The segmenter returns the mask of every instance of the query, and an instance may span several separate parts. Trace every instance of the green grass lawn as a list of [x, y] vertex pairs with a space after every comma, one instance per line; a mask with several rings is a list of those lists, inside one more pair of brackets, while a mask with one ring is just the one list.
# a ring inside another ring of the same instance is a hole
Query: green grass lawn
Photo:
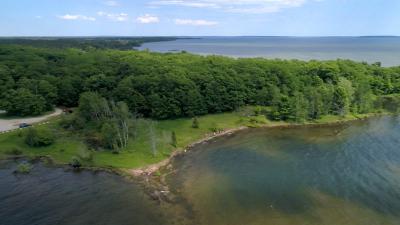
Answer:
[[[203, 138], [208, 134], [212, 133], [211, 128], [226, 129], [237, 128], [242, 126], [255, 127], [262, 126], [285, 125], [290, 124], [285, 122], [274, 122], [266, 119], [265, 116], [243, 116], [243, 113], [237, 112], [232, 112], [198, 117], [199, 124], [199, 128], [192, 128], [192, 119], [188, 118], [172, 120], [157, 121], [155, 124], [157, 140], [157, 151], [155, 155], [152, 151], [148, 129], [148, 124], [144, 120], [140, 120], [137, 125], [135, 138], [131, 138], [128, 147], [118, 154], [114, 154], [109, 151], [103, 151], [93, 152], [93, 161], [84, 163], [84, 165], [98, 167], [129, 168], [137, 168], [158, 162], [169, 157], [172, 152], [176, 150], [182, 150], [187, 146], [194, 142]], [[22, 151], [22, 154], [29, 157], [46, 156], [50, 157], [58, 163], [66, 164], [70, 162], [73, 157], [79, 155], [81, 150], [86, 148], [83, 139], [79, 135], [72, 132], [62, 130], [57, 123], [57, 119], [52, 119], [49, 124], [37, 126], [38, 129], [51, 129], [56, 136], [56, 140], [54, 144], [48, 147], [32, 148], [25, 144], [24, 139], [24, 131], [19, 130], [4, 134], [0, 134], [0, 158], [5, 158], [10, 156], [10, 150], [15, 149]], [[370, 114], [364, 115], [349, 115], [345, 117], [333, 116], [325, 116], [319, 120], [312, 122], [320, 124], [351, 120], [363, 117], [370, 116]], [[171, 134], [174, 130], [176, 134], [177, 140], [177, 149], [171, 145]]]

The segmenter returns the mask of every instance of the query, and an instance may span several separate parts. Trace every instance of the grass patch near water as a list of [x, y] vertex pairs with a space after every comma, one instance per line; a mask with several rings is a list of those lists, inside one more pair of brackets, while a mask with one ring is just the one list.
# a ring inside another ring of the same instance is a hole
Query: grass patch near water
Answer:
[[[156, 146], [157, 152], [153, 152], [151, 146], [147, 124], [144, 120], [140, 120], [137, 125], [135, 137], [131, 138], [127, 148], [122, 151], [118, 154], [114, 154], [110, 151], [91, 151], [90, 160], [82, 160], [82, 166], [122, 168], [128, 169], [142, 167], [159, 162], [169, 157], [173, 151], [182, 150], [187, 146], [211, 134], [216, 130], [224, 130], [242, 127], [254, 127], [269, 126], [290, 125], [290, 123], [279, 121], [271, 121], [266, 119], [264, 115], [253, 116], [245, 115], [241, 112], [233, 112], [229, 113], [225, 113], [201, 116], [197, 118], [199, 125], [198, 129], [192, 127], [193, 118], [186, 118], [171, 120], [156, 121], [155, 125], [156, 129], [157, 142]], [[51, 123], [38, 127], [38, 129], [50, 129], [56, 137], [54, 144], [44, 147], [29, 147], [24, 141], [26, 129], [21, 131], [16, 131], [0, 135], [0, 159], [10, 157], [11, 154], [15, 153], [29, 157], [33, 157], [46, 156], [52, 158], [56, 163], [67, 164], [71, 162], [72, 158], [82, 157], [82, 150], [87, 148], [81, 136], [73, 132], [63, 130], [58, 126], [57, 119], [53, 119]], [[368, 117], [375, 114], [364, 114], [362, 115], [349, 115], [345, 117], [335, 116], [325, 116], [316, 121], [304, 123], [306, 124], [324, 124], [338, 122], [343, 122]], [[171, 141], [172, 132], [176, 132], [177, 146], [173, 147]]]

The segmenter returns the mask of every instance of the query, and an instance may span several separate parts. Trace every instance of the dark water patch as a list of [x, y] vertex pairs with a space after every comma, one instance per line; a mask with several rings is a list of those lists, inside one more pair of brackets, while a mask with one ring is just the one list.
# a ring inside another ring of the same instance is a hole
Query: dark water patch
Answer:
[[67, 172], [62, 169], [49, 168], [37, 163], [29, 175], [17, 175], [13, 174], [16, 164], [11, 162], [0, 168], [0, 224], [12, 225], [52, 225], [56, 224], [81, 225], [93, 224], [98, 225], [125, 225], [169, 224], [158, 206], [145, 195], [140, 187], [117, 176], [106, 173], [95, 173], [88, 171], [84, 171], [77, 173]]

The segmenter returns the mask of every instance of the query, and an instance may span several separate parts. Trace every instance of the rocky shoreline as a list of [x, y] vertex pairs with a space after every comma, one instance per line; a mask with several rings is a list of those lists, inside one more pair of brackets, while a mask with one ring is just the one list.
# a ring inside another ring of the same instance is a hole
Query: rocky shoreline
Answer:
[[[207, 135], [203, 138], [189, 145], [183, 149], [178, 149], [168, 158], [158, 163], [141, 168], [124, 170], [125, 175], [141, 181], [145, 191], [153, 200], [163, 203], [173, 204], [174, 201], [180, 193], [175, 193], [170, 189], [166, 179], [167, 176], [174, 173], [173, 166], [173, 160], [185, 154], [198, 145], [206, 143], [216, 138], [231, 135], [237, 132], [253, 128], [254, 127], [241, 126], [241, 127], [229, 129], [219, 132], [212, 133]], [[382, 116], [382, 114], [372, 114], [362, 118], [358, 118], [334, 121], [325, 123], [316, 123], [294, 124], [287, 123], [265, 124], [256, 128], [272, 128], [277, 129], [281, 128], [310, 127], [314, 127], [331, 126], [345, 124], [352, 122], [366, 120], [378, 116]]]
[[[216, 138], [234, 134], [235, 133], [244, 130], [251, 129], [255, 127], [242, 126], [237, 128], [227, 129], [220, 132], [216, 132], [208, 134], [203, 138], [187, 146], [183, 149], [177, 149], [166, 159], [158, 163], [149, 165], [144, 167], [133, 169], [129, 169], [125, 170], [126, 173], [134, 177], [150, 176], [158, 171], [162, 168], [169, 167], [174, 158], [181, 155], [185, 154], [197, 145], [206, 143]], [[285, 128], [301, 127], [305, 126], [310, 127], [316, 127], [338, 125], [356, 121], [360, 121], [369, 119], [373, 117], [385, 115], [383, 114], [372, 114], [362, 118], [346, 119], [323, 123], [294, 123], [285, 123], [267, 124], [261, 125], [255, 128]]]
[[205, 143], [215, 138], [224, 136], [232, 134], [241, 130], [247, 129], [250, 127], [245, 127], [243, 126], [238, 128], [228, 129], [220, 132], [216, 132], [211, 134], [205, 135], [207, 136], [189, 145], [182, 150], [177, 149], [177, 150], [172, 153], [168, 158], [158, 163], [136, 169], [130, 169], [126, 170], [127, 173], [135, 177], [144, 176], [148, 176], [160, 170], [161, 168], [166, 167], [171, 163], [174, 158], [185, 153], [196, 146], [197, 145]]

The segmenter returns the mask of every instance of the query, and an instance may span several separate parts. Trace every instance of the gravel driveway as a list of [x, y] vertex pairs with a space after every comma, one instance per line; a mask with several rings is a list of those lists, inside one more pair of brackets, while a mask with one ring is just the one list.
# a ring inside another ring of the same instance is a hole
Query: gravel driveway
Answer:
[[29, 118], [13, 119], [0, 119], [0, 133], [3, 132], [17, 129], [19, 128], [19, 124], [23, 123], [32, 124], [41, 122], [46, 120], [51, 117], [57, 116], [61, 114], [62, 114], [62, 110], [57, 108], [53, 113], [43, 116]]

